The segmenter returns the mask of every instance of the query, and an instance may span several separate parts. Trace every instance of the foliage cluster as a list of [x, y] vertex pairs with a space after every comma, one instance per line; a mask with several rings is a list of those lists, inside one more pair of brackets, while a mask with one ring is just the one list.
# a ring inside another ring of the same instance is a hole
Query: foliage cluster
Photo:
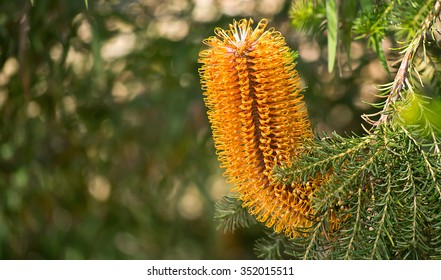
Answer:
[[[269, 232], [267, 237], [257, 242], [255, 247], [257, 255], [263, 258], [342, 259], [441, 259], [441, 172], [441, 139], [439, 102], [441, 85], [439, 77], [439, 29], [441, 1], [343, 1], [327, 0], [307, 1], [293, 1], [291, 12], [293, 26], [307, 32], [312, 36], [319, 37], [326, 33], [328, 50], [328, 70], [341, 69], [342, 61], [351, 62], [351, 44], [358, 40], [366, 42], [392, 77], [391, 82], [378, 86], [378, 100], [370, 105], [377, 109], [376, 113], [363, 115], [365, 131], [363, 135], [341, 136], [335, 133], [329, 137], [325, 135], [307, 143], [307, 151], [289, 166], [279, 167], [274, 170], [275, 179], [285, 183], [305, 183], [312, 178], [322, 178], [322, 185], [313, 196], [313, 206], [318, 213], [313, 217], [314, 224], [309, 228], [298, 229], [302, 237], [291, 239]], [[231, 230], [236, 226], [249, 224], [245, 216], [229, 217], [224, 214], [221, 226]], [[395, 61], [390, 64], [381, 44], [387, 40], [393, 41]], [[234, 209], [234, 201], [227, 199], [218, 204], [218, 213], [229, 207]], [[335, 229], [331, 229], [329, 222], [332, 215], [339, 217], [340, 225]], [[230, 215], [243, 215], [236, 208]]]

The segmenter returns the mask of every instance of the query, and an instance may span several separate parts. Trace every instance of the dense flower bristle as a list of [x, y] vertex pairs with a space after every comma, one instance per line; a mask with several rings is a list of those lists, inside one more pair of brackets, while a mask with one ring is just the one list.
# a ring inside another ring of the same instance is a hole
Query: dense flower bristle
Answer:
[[293, 60], [293, 56], [282, 35], [273, 29], [266, 30], [267, 19], [260, 20], [255, 29], [251, 28], [252, 20], [243, 19], [232, 23], [229, 30], [215, 29], [216, 37], [211, 37], [203, 41], [209, 48], [200, 52], [200, 67], [201, 84], [205, 96], [204, 100], [208, 109], [208, 116], [211, 123], [215, 146], [222, 167], [229, 182], [235, 185], [234, 189], [250, 212], [269, 227], [273, 227], [276, 232], [283, 232], [291, 238], [297, 235], [296, 229], [310, 226], [313, 212], [310, 201], [317, 183], [312, 182], [305, 185], [296, 185], [288, 186], [277, 182], [271, 178], [272, 169], [279, 164], [290, 165], [290, 160], [300, 153], [305, 139], [313, 137], [306, 109], [302, 100], [300, 81]]

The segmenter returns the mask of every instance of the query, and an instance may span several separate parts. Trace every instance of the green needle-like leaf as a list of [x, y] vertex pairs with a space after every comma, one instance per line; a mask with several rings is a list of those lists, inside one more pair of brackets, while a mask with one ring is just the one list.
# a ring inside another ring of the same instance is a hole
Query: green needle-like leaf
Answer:
[[388, 68], [387, 60], [384, 53], [382, 46], [381, 39], [373, 37], [371, 37], [371, 40], [372, 46], [380, 61], [386, 71], [387, 71], [388, 75], [390, 75], [389, 66]]
[[332, 73], [335, 63], [337, 50], [338, 30], [338, 11], [336, 5], [336, 0], [327, 0], [326, 3], [327, 26], [328, 30], [328, 71]]

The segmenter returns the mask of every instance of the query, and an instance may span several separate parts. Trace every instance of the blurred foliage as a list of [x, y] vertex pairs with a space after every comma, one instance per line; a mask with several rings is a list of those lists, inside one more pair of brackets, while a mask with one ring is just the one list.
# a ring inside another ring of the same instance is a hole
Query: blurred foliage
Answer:
[[361, 131], [359, 116], [369, 108], [360, 100], [369, 101], [372, 84], [384, 81], [385, 77], [380, 65], [362, 44], [352, 44], [351, 70], [331, 74], [326, 71], [327, 55], [322, 46], [326, 46], [326, 37], [317, 36], [313, 41], [294, 32], [289, 27], [288, 9], [291, 1], [161, 0], [64, 1], [60, 0], [2, 1], [0, 10], [0, 259], [81, 259], [254, 258], [253, 245], [255, 238], [262, 237], [261, 228], [224, 234], [216, 230], [218, 223], [213, 220], [214, 204], [229, 190], [218, 168], [197, 74], [197, 59], [202, 39], [212, 35], [215, 26], [227, 26], [232, 17], [270, 18], [270, 24], [286, 35], [288, 44], [300, 54], [297, 67], [305, 87], [305, 98], [318, 131]]
[[[0, 78], [0, 192], [0, 258], [105, 258], [219, 258], [248, 257], [247, 253], [220, 251], [220, 244], [211, 215], [218, 188], [210, 188], [219, 176], [202, 103], [197, 73], [197, 55], [203, 35], [203, 24], [195, 23], [186, 38], [171, 40], [157, 34], [149, 24], [157, 18], [153, 13], [162, 1], [98, 1], [90, 2], [88, 11], [83, 1], [34, 1], [33, 6], [27, 1], [3, 1], [0, 10], [1, 73]], [[192, 11], [188, 2], [181, 12], [184, 18]]]
[[419, 127], [423, 128], [421, 134], [426, 137], [430, 135], [432, 131], [436, 134], [441, 134], [441, 115], [438, 113], [441, 112], [441, 99], [431, 99], [424, 95], [412, 92], [408, 95], [410, 95], [406, 101], [401, 103], [398, 109], [399, 118], [402, 123], [411, 126]]

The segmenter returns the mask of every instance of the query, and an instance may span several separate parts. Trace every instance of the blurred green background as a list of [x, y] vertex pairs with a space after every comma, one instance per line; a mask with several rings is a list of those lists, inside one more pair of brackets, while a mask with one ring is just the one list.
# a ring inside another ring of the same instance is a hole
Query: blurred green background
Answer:
[[362, 43], [353, 43], [351, 69], [343, 61], [339, 72], [327, 73], [325, 36], [312, 38], [291, 30], [289, 15], [290, 1], [278, 0], [188, 0], [88, 1], [88, 10], [83, 0], [20, 0], [16, 1], [1, 1], [0, 12], [0, 259], [254, 259], [253, 242], [262, 233], [259, 227], [225, 234], [217, 231], [213, 216], [214, 203], [230, 190], [218, 166], [199, 83], [197, 57], [203, 47], [201, 40], [213, 34], [213, 27], [220, 26], [226, 28], [233, 18], [252, 17], [257, 21], [263, 17], [284, 34], [289, 45], [299, 53], [298, 65], [312, 122], [318, 131], [362, 132], [360, 114], [370, 107], [361, 101], [372, 101], [373, 84], [386, 81], [385, 72]]

